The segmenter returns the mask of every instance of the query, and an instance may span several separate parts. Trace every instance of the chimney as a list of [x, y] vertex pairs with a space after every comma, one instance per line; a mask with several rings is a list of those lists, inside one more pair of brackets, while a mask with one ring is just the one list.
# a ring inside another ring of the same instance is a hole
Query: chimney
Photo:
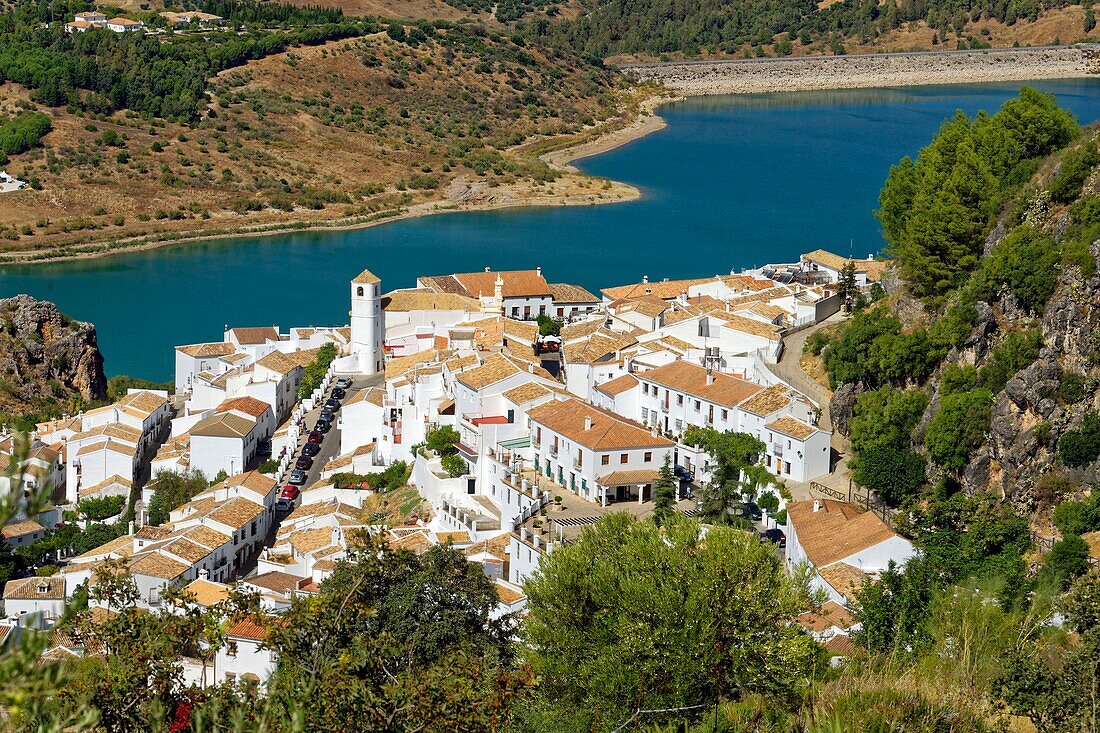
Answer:
[[868, 254], [866, 259], [869, 261], [874, 261], [874, 254], [872, 253], [870, 254]]
[[135, 522], [131, 519], [128, 524], [128, 534], [133, 534], [135, 530]]
[[643, 275], [642, 282], [644, 284], [648, 284], [649, 281], [648, 276], [649, 275]]
[[586, 415], [584, 423], [584, 430], [587, 431], [592, 429], [592, 420], [590, 415]]
[[537, 266], [536, 269], [536, 271], [537, 275], [541, 277], [542, 275], [542, 271], [541, 266]]
[[815, 513], [819, 512], [821, 508], [820, 501], [815, 499], [814, 501], [813, 508], [813, 512]]
[[491, 268], [488, 266], [486, 266], [484, 271], [487, 272], [491, 272]]
[[712, 385], [714, 382], [714, 376], [712, 371], [709, 368], [706, 373], [706, 385]]
[[204, 567], [199, 569], [198, 575], [199, 579], [204, 580], [209, 580], [209, 571]]

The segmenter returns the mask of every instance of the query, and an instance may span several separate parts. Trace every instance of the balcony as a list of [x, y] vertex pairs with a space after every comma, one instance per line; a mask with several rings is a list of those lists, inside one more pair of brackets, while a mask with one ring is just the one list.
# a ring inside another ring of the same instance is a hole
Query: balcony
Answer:
[[782, 444], [774, 444], [772, 447], [772, 454], [777, 457], [783, 457], [783, 452], [784, 450]]

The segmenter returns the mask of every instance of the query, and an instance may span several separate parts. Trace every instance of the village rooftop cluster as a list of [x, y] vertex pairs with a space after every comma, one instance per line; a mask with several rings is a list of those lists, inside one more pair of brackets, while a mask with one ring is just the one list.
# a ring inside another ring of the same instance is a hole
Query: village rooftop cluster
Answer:
[[[818, 249], [793, 262], [733, 274], [678, 280], [644, 278], [594, 293], [574, 284], [549, 282], [542, 270], [484, 271], [420, 277], [412, 287], [385, 292], [380, 278], [366, 270], [349, 282], [350, 324], [336, 327], [227, 327], [216, 341], [175, 347], [175, 394], [136, 389], [115, 404], [38, 425], [30, 454], [0, 482], [0, 492], [14, 483], [53, 486], [60, 506], [4, 526], [3, 540], [15, 546], [32, 542], [84, 498], [133, 497], [136, 511], [126, 534], [82, 555], [58, 558], [59, 573], [10, 581], [4, 589], [3, 636], [53, 628], [68, 598], [107, 560], [121, 562], [133, 577], [146, 610], [170, 612], [161, 599], [166, 588], [187, 588], [191, 603], [209, 607], [226, 599], [235, 587], [260, 594], [263, 611], [274, 619], [299, 596], [314, 594], [340, 561], [354, 557], [364, 532], [376, 533], [394, 547], [420, 553], [446, 543], [480, 565], [498, 589], [498, 614], [524, 611], [523, 585], [544, 558], [610, 511], [650, 514], [659, 470], [669, 461], [678, 482], [677, 511], [697, 514], [696, 492], [712, 478], [713, 458], [684, 438], [693, 426], [752, 434], [767, 446], [760, 463], [770, 472], [787, 522], [777, 526], [774, 512], [760, 517], [760, 527], [784, 532], [786, 567], [810, 566], [814, 585], [829, 598], [822, 611], [795, 620], [840, 657], [847, 653], [853, 622], [846, 609], [856, 589], [895, 562], [903, 565], [916, 551], [875, 513], [836, 498], [841, 482], [825, 407], [783, 379], [779, 367], [787, 337], [836, 316], [844, 306], [837, 283], [851, 261], [859, 289], [890, 284], [891, 263], [870, 257], [856, 261]], [[276, 662], [263, 645], [264, 625], [253, 618], [228, 628], [228, 643], [209, 660], [182, 659], [186, 678], [199, 685], [246, 677], [264, 683]], [[377, 473], [404, 461], [426, 510], [405, 525], [379, 527], [363, 514], [370, 487], [347, 477]], [[197, 472], [216, 482], [153, 526], [148, 506], [161, 475]], [[430, 433], [445, 426], [457, 431], [457, 463], [425, 447]], [[57, 658], [95, 652], [59, 632], [45, 653]], [[301, 386], [324, 352], [333, 355], [319, 384]], [[560, 335], [540, 335], [539, 316], [561, 323]], [[12, 464], [13, 437], [6, 437], [0, 464]]]

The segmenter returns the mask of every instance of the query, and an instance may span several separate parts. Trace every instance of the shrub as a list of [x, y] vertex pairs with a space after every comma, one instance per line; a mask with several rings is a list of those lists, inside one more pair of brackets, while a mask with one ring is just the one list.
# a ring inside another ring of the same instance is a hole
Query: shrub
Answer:
[[992, 396], [988, 389], [978, 389], [943, 397], [940, 410], [930, 422], [925, 434], [925, 445], [932, 460], [946, 470], [957, 473], [965, 468], [974, 449], [982, 443], [989, 429]]
[[1079, 429], [1066, 432], [1059, 440], [1058, 449], [1059, 457], [1065, 465], [1072, 467], [1082, 467], [1090, 464], [1100, 457], [1100, 415], [1091, 411], [1085, 416]]
[[52, 130], [52, 124], [50, 118], [45, 114], [38, 112], [31, 112], [18, 115], [0, 125], [0, 150], [10, 155], [19, 154], [39, 145], [42, 138]]
[[466, 461], [458, 453], [444, 454], [441, 460], [441, 467], [452, 477], [456, 477], [461, 476], [468, 472], [469, 467]]
[[1066, 153], [1063, 158], [1057, 175], [1053, 179], [1048, 188], [1052, 200], [1059, 203], [1067, 203], [1077, 198], [1081, 192], [1082, 186], [1094, 167], [1100, 162], [1100, 155], [1095, 142], [1091, 141]]
[[1030, 226], [1024, 225], [1011, 231], [983, 262], [981, 270], [976, 277], [979, 289], [985, 299], [993, 299], [1004, 286], [1017, 298], [1024, 310], [1040, 312], [1056, 288], [1058, 275], [1057, 265], [1062, 257], [1057, 243], [1047, 234]]

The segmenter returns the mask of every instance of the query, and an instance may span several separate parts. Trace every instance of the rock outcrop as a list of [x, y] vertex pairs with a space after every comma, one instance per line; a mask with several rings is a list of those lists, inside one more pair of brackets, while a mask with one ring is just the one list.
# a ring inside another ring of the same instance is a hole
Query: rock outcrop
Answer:
[[62, 409], [74, 398], [78, 397], [85, 402], [106, 399], [107, 381], [103, 371], [103, 358], [98, 346], [96, 330], [92, 324], [75, 321], [60, 312], [54, 304], [23, 295], [0, 300], [0, 410], [16, 414], [38, 410], [48, 405], [61, 405]]

